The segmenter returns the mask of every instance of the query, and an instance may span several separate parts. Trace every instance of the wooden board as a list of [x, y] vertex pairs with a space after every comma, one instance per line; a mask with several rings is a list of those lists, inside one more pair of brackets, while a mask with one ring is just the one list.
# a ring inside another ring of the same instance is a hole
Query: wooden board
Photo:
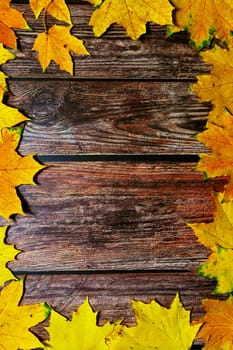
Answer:
[[100, 323], [124, 319], [124, 323], [134, 324], [133, 312], [130, 308], [130, 299], [142, 300], [148, 302], [154, 299], [168, 308], [177, 291], [180, 291], [180, 296], [185, 307], [190, 310], [192, 309], [192, 319], [197, 319], [203, 315], [203, 308], [201, 304], [201, 299], [211, 297], [211, 292], [215, 286], [215, 282], [206, 280], [192, 272], [175, 273], [169, 272], [144, 272], [140, 273], [130, 272], [127, 273], [83, 274], [60, 274], [38, 275], [28, 275], [26, 278], [26, 285], [25, 296], [23, 304], [34, 303], [40, 302], [45, 300], [59, 311], [70, 317], [72, 312], [82, 303], [88, 294], [90, 302], [96, 310], [100, 311]]
[[[176, 79], [195, 79], [196, 74], [207, 73], [209, 69], [208, 65], [202, 62], [195, 49], [188, 45], [187, 36], [181, 35], [176, 35], [171, 39], [166, 39], [166, 28], [154, 25], [149, 26], [147, 35], [142, 37], [138, 42], [126, 37], [123, 29], [116, 25], [112, 26], [110, 31], [101, 38], [95, 38], [93, 34], [92, 29], [88, 24], [92, 10], [91, 6], [84, 3], [77, 5], [70, 6], [74, 25], [72, 33], [85, 41], [86, 46], [91, 55], [87, 57], [85, 56], [74, 57], [75, 67], [75, 79], [134, 79], [138, 80], [147, 79], [167, 79], [171, 80]], [[31, 51], [36, 34], [44, 30], [42, 15], [36, 23], [31, 11], [27, 5], [15, 5], [15, 7], [23, 10], [33, 30], [29, 32], [25, 31], [17, 31], [21, 48], [21, 52], [16, 53], [17, 60], [7, 63], [4, 68], [7, 74], [16, 77], [25, 77], [45, 79], [49, 77], [62, 77], [68, 80], [72, 78], [67, 73], [59, 71], [56, 65], [52, 64], [48, 69], [44, 75], [42, 75], [41, 68], [37, 61], [37, 53]], [[53, 24], [54, 20], [50, 18], [49, 23]]]
[[[131, 273], [79, 274], [70, 274], [28, 275], [26, 281], [26, 287], [23, 304], [35, 303], [45, 301], [70, 319], [72, 314], [84, 300], [88, 294], [93, 310], [100, 311], [98, 324], [111, 321], [123, 320], [123, 324], [132, 325], [136, 324], [130, 303], [130, 299], [140, 300], [147, 302], [155, 300], [164, 306], [169, 307], [178, 290], [180, 297], [186, 309], [191, 311], [191, 320], [198, 320], [204, 313], [201, 300], [207, 298], [213, 298], [212, 291], [216, 284], [197, 276], [196, 273], [184, 272], [170, 273], [152, 272], [148, 273], [144, 272], [138, 273]], [[49, 323], [45, 322], [41, 325], [34, 327], [33, 331], [45, 339], [49, 337], [43, 327]], [[202, 342], [199, 339], [191, 349], [201, 349]]]
[[[17, 271], [72, 271], [155, 270], [193, 270], [207, 257], [208, 251], [198, 243], [192, 230], [185, 223], [208, 221], [212, 219], [213, 204], [211, 196], [211, 191], [215, 183], [204, 183], [201, 174], [192, 170], [193, 164], [167, 164], [99, 162], [67, 163], [54, 164], [42, 173], [38, 180], [42, 185], [35, 188], [26, 187], [22, 192], [30, 205], [31, 215], [17, 219], [17, 224], [12, 226], [9, 231], [9, 239], [23, 252], [12, 266]], [[56, 255], [51, 253], [56, 246]]]
[[45, 80], [41, 81], [20, 80], [11, 82], [11, 95], [8, 100], [10, 105], [18, 108], [32, 118], [32, 122], [28, 123], [25, 129], [24, 136], [20, 150], [26, 154], [32, 152], [42, 154], [123, 154], [127, 153], [132, 154], [138, 153], [143, 154], [196, 154], [207, 151], [203, 145], [195, 139], [195, 135], [204, 129], [210, 105], [199, 102], [197, 97], [190, 91], [190, 82], [113, 82], [100, 81], [96, 83], [90, 82]]

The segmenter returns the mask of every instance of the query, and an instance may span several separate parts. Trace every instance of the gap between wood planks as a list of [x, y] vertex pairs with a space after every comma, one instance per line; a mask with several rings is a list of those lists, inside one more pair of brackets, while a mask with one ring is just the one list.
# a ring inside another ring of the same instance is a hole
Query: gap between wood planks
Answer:
[[199, 155], [191, 155], [187, 154], [183, 155], [174, 155], [166, 154], [162, 155], [150, 154], [78, 154], [76, 155], [38, 155], [37, 157], [38, 161], [43, 162], [41, 163], [60, 162], [100, 162], [98, 161], [109, 162], [117, 161], [122, 162], [147, 162], [151, 163], [162, 162], [167, 162], [172, 163], [170, 162], [187, 163], [197, 163], [199, 159]]

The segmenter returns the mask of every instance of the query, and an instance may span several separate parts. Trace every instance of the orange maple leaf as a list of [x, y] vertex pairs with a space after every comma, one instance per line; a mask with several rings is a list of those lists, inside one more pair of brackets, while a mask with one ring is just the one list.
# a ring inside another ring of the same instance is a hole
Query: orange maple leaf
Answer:
[[19, 143], [21, 136], [21, 128], [13, 129], [6, 129], [6, 128], [1, 131], [2, 140], [0, 142], [0, 215], [8, 220], [11, 215], [16, 214], [24, 214], [22, 207], [21, 202], [17, 195], [16, 188], [17, 187], [23, 184], [35, 184], [33, 180], [34, 175], [40, 170], [44, 168], [44, 166], [40, 165], [37, 161], [33, 159], [33, 156], [27, 156], [23, 157], [15, 151]]
[[72, 24], [69, 10], [64, 0], [52, 0], [54, 1], [48, 0], [30, 0], [30, 6], [34, 13], [36, 18], [37, 19], [42, 11], [43, 10], [47, 11], [48, 13], [57, 19], [61, 21], [63, 21], [69, 24]]
[[89, 55], [89, 54], [84, 45], [82, 40], [78, 39], [69, 33], [72, 26], [63, 26], [53, 25], [49, 30], [46, 34], [46, 32], [40, 33], [36, 39], [32, 50], [35, 50], [39, 52], [39, 60], [44, 72], [52, 60], [53, 60], [59, 65], [60, 69], [69, 72], [72, 76], [73, 72], [73, 64], [72, 59], [70, 55], [70, 50], [77, 54], [84, 55]]
[[231, 40], [231, 32], [233, 29], [233, 5], [232, 1], [226, 0], [172, 0], [172, 4], [176, 7], [175, 18], [176, 30], [178, 26], [182, 30], [188, 30], [191, 35], [191, 39], [198, 49], [209, 45], [212, 38], [215, 37], [225, 41]]
[[197, 166], [197, 170], [203, 171], [207, 178], [213, 178], [221, 176], [227, 176], [229, 179], [228, 183], [225, 186], [225, 191], [224, 200], [233, 200], [233, 156], [232, 158], [233, 150], [233, 116], [226, 112], [223, 119], [224, 121], [223, 125], [218, 125], [211, 123], [208, 124], [208, 129], [201, 133], [197, 134], [197, 139], [213, 151], [211, 154], [201, 154], [200, 156], [201, 158]]
[[206, 299], [202, 301], [206, 312], [203, 318], [200, 319], [200, 322], [204, 322], [204, 323], [197, 336], [197, 338], [204, 339], [205, 343], [203, 350], [221, 350], [219, 349], [228, 350], [232, 350], [233, 334], [233, 298], [231, 295], [228, 299], [224, 300], [212, 300]]
[[93, 26], [93, 29], [96, 36], [100, 36], [108, 29], [111, 24], [116, 23], [124, 27], [128, 35], [133, 39], [137, 39], [146, 32], [146, 23], [150, 21], [162, 25], [172, 24], [172, 13], [173, 7], [168, 0], [157, 0], [153, 2], [149, 0], [106, 0], [100, 4], [98, 1], [89, 1], [100, 6], [93, 13], [89, 24]]
[[0, 42], [7, 46], [8, 47], [15, 49], [17, 48], [16, 36], [12, 28], [25, 29], [30, 29], [30, 28], [24, 18], [22, 13], [10, 7], [10, 1], [12, 0], [1, 0], [0, 11]]
[[209, 115], [208, 120], [216, 122], [219, 118], [219, 116], [224, 110], [226, 107], [233, 115], [233, 68], [232, 64], [233, 58], [233, 46], [231, 45], [228, 49], [224, 49], [217, 46], [215, 46], [213, 50], [200, 53], [205, 62], [212, 65], [211, 74], [198, 76], [198, 82], [192, 86], [192, 90], [199, 96], [202, 101], [210, 101], [213, 105], [213, 110]]

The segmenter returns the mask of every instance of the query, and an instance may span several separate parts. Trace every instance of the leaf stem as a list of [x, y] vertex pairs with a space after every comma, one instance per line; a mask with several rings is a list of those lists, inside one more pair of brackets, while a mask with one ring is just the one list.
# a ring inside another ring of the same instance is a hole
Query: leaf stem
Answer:
[[43, 22], [44, 30], [47, 34], [48, 30], [47, 20], [48, 10], [49, 6], [53, 3], [54, 0], [51, 0], [44, 9], [43, 16]]

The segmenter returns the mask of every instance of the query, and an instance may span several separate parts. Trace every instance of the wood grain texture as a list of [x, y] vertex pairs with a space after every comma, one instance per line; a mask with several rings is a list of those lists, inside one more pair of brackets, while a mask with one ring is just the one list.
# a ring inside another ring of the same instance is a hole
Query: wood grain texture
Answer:
[[192, 230], [185, 223], [208, 221], [212, 219], [213, 203], [211, 197], [211, 190], [216, 183], [204, 183], [202, 175], [191, 170], [194, 164], [167, 164], [117, 163], [106, 162], [90, 163], [70, 163], [54, 164], [39, 176], [39, 181], [42, 185], [34, 188], [26, 187], [21, 191], [30, 205], [30, 209], [33, 214], [18, 219], [16, 225], [12, 224], [9, 233], [9, 242], [14, 242], [23, 252], [12, 266], [15, 271], [75, 271], [154, 270], [173, 270], [180, 269], [193, 270], [206, 258], [208, 251], [198, 243]]
[[[202, 62], [195, 49], [187, 44], [187, 38], [183, 34], [179, 35], [176, 34], [172, 39], [166, 39], [165, 34], [165, 28], [154, 25], [148, 25], [148, 33], [138, 41], [134, 41], [126, 36], [122, 27], [116, 25], [112, 26], [108, 33], [101, 38], [95, 38], [93, 34], [92, 29], [88, 24], [92, 10], [92, 6], [84, 3], [70, 6], [74, 26], [72, 33], [85, 41], [85, 44], [91, 55], [90, 57], [82, 56], [74, 56], [75, 68], [75, 76], [79, 79], [95, 79], [99, 78], [110, 79], [169, 79], [195, 79], [196, 74], [207, 73], [210, 68]], [[17, 32], [21, 51], [16, 53], [17, 59], [5, 65], [4, 69], [9, 76], [20, 77], [38, 77], [44, 79], [51, 77], [63, 77], [67, 79], [71, 78], [67, 73], [59, 71], [58, 67], [53, 62], [42, 76], [41, 68], [37, 60], [37, 53], [31, 51], [36, 35], [44, 29], [42, 15], [36, 23], [28, 5], [14, 5], [23, 11], [29, 23], [33, 29], [32, 31], [21, 31]], [[51, 17], [48, 22], [49, 25], [55, 23]]]
[[[197, 320], [203, 315], [204, 311], [202, 307], [201, 300], [205, 298], [213, 298], [212, 291], [216, 284], [198, 276], [194, 273], [184, 272], [185, 273], [177, 272], [173, 273], [169, 272], [133, 273], [128, 272], [124, 274], [115, 273], [101, 274], [93, 274], [35, 275], [28, 275], [26, 279], [26, 287], [22, 305], [45, 301], [68, 318], [71, 318], [72, 311], [75, 311], [88, 294], [91, 305], [95, 311], [99, 311], [98, 324], [101, 325], [108, 321], [111, 322], [121, 319], [123, 323], [131, 326], [135, 324], [135, 320], [130, 303], [130, 299], [140, 300], [147, 302], [155, 300], [165, 307], [169, 307], [177, 292], [179, 291], [180, 297], [185, 308], [191, 311], [191, 320]], [[48, 325], [48, 321], [34, 328], [33, 331], [44, 339], [49, 338], [43, 326]], [[200, 340], [196, 340], [192, 349], [201, 349], [203, 342]]]
[[122, 319], [124, 323], [132, 325], [134, 323], [134, 319], [130, 304], [130, 299], [141, 300], [145, 302], [150, 302], [153, 298], [166, 307], [169, 307], [177, 291], [180, 291], [180, 297], [186, 309], [192, 310], [192, 319], [197, 319], [203, 315], [203, 309], [201, 303], [201, 299], [214, 297], [211, 294], [215, 286], [215, 282], [211, 282], [191, 272], [177, 272], [173, 273], [169, 272], [133, 273], [128, 272], [124, 274], [115, 273], [103, 274], [89, 274], [33, 275], [26, 276], [26, 286], [23, 304], [34, 303], [40, 302], [45, 300], [54, 307], [58, 311], [71, 318], [71, 313], [82, 303], [87, 295], [94, 309], [100, 311], [100, 323]]
[[190, 83], [178, 82], [130, 82], [100, 81], [96, 83], [89, 81], [84, 82], [70, 81], [29, 81], [10, 81], [11, 94], [8, 99], [8, 104], [18, 108], [33, 120], [26, 126], [20, 150], [25, 154], [29, 153], [48, 154], [101, 154], [118, 153], [169, 154], [197, 154], [208, 150], [193, 137], [204, 128], [210, 105], [199, 102], [197, 97], [190, 90]]

